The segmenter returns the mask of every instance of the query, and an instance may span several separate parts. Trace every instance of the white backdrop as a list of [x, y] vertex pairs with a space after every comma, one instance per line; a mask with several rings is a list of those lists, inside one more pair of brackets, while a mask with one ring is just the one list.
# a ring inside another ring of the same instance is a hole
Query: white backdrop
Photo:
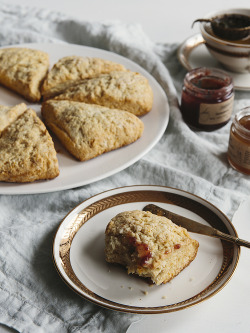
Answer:
[[211, 0], [207, 1], [195, 0], [186, 1], [182, 0], [118, 0], [54, 0], [8, 0], [8, 4], [20, 4], [53, 9], [67, 14], [83, 20], [95, 21], [106, 20], [119, 20], [128, 23], [139, 23], [142, 27], [145, 33], [155, 42], [160, 42], [169, 43], [180, 42], [199, 31], [198, 23], [192, 30], [191, 26], [195, 19], [203, 17], [206, 13], [218, 10], [232, 8], [250, 8], [249, 0], [241, 0], [237, 1], [233, 0]]

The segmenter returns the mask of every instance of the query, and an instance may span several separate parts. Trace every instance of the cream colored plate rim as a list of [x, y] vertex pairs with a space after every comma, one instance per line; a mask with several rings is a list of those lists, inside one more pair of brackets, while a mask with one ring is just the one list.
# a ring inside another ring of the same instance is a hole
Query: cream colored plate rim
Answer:
[[[130, 276], [121, 268], [106, 263], [103, 256], [105, 228], [109, 221], [115, 214], [125, 210], [141, 209], [148, 203], [154, 202], [175, 212], [197, 220], [202, 223], [209, 224], [206, 219], [212, 214], [209, 218], [215, 221], [215, 227], [224, 228], [227, 233], [238, 236], [232, 224], [220, 210], [207, 201], [188, 192], [163, 186], [143, 185], [136, 185], [111, 190], [101, 193], [86, 200], [79, 205], [68, 214], [61, 223], [56, 233], [53, 246], [53, 258], [59, 274], [66, 284], [82, 297], [98, 305], [114, 310], [123, 312], [148, 314], [165, 313], [184, 309], [199, 303], [213, 296], [227, 284], [236, 269], [240, 253], [240, 248], [231, 243], [217, 239], [196, 234], [191, 236], [199, 241], [200, 246], [197, 257], [189, 267], [182, 272], [168, 284], [151, 288], [146, 286], [145, 282]], [[172, 201], [169, 205], [169, 197]], [[199, 214], [195, 213], [198, 208]], [[203, 278], [199, 276], [205, 274]]]
[[[212, 67], [219, 68], [223, 70], [229, 74], [233, 78], [234, 84], [234, 89], [242, 91], [250, 91], [250, 74], [246, 74], [236, 73], [229, 71], [219, 64], [219, 62], [210, 55], [209, 51], [205, 47], [205, 41], [200, 33], [195, 35], [188, 38], [179, 46], [177, 54], [180, 62], [183, 66], [185, 68], [189, 71], [193, 69], [199, 67], [207, 65], [201, 61], [203, 60], [196, 60], [195, 66], [190, 64], [193, 56], [193, 52], [198, 48], [204, 47], [204, 51], [202, 54], [209, 58], [209, 61], [212, 65]], [[247, 78], [247, 84], [244, 83], [246, 78]]]

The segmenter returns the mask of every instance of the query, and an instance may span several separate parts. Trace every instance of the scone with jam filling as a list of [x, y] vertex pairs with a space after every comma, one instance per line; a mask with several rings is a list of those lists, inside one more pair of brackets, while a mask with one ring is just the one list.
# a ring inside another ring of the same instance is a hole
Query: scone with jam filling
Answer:
[[105, 251], [106, 261], [110, 263], [117, 263], [127, 267], [128, 273], [136, 274], [142, 277], [151, 279], [154, 284], [158, 285], [168, 282], [176, 276], [195, 259], [199, 245], [198, 241], [191, 238], [186, 229], [178, 226], [165, 217], [156, 215], [149, 212], [135, 210], [120, 213], [111, 220], [107, 226], [105, 233]]

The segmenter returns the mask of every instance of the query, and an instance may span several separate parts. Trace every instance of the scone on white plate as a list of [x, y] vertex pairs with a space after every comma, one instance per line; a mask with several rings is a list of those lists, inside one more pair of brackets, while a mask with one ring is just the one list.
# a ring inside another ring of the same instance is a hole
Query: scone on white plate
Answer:
[[39, 118], [34, 110], [30, 109], [26, 109], [23, 113], [12, 122], [8, 124], [0, 134], [0, 181], [9, 182], [32, 182], [38, 180], [53, 179], [59, 175], [59, 168], [53, 141], [42, 121]]
[[124, 146], [134, 142], [142, 136], [144, 126], [142, 121], [134, 115], [126, 111], [111, 109], [96, 105], [64, 100], [48, 100], [42, 104], [42, 117], [47, 127], [58, 137], [61, 142], [71, 154], [81, 161], [85, 161], [91, 159], [104, 153]]
[[114, 217], [107, 225], [105, 233], [105, 251], [106, 261], [110, 263], [117, 263], [127, 267], [128, 273], [136, 274], [142, 277], [151, 279], [154, 284], [158, 285], [168, 282], [176, 276], [195, 259], [199, 245], [198, 241], [191, 238], [186, 229], [178, 226], [165, 217], [155, 215], [150, 212], [135, 210], [131, 211], [122, 212]]
[[152, 109], [153, 99], [153, 93], [148, 81], [144, 76], [136, 72], [128, 71], [114, 71], [110, 73], [97, 76], [99, 77], [84, 80], [75, 86], [69, 88], [54, 98], [58, 100], [70, 100], [105, 106], [111, 108], [119, 109], [127, 111], [139, 116], [146, 114]]
[[76, 84], [80, 81], [84, 79], [95, 77], [101, 74], [108, 73], [112, 71], [124, 71], [126, 70], [124, 66], [115, 62], [109, 61], [104, 59], [87, 57], [75, 56], [67, 56], [62, 58], [57, 61], [49, 72], [42, 86], [42, 93], [44, 100], [46, 100], [55, 96], [62, 92], [69, 87]]
[[11, 90], [16, 92], [21, 95], [26, 99], [31, 102], [39, 102], [41, 98], [41, 92], [40, 94], [41, 85], [48, 71], [49, 67], [49, 55], [45, 52], [39, 50], [24, 48], [12, 47], [14, 48], [4, 48], [0, 49], [0, 83]]

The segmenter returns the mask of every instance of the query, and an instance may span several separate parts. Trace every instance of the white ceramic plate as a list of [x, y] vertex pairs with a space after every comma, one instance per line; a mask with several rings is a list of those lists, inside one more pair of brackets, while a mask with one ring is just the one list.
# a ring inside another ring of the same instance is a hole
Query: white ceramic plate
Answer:
[[199, 67], [209, 67], [220, 68], [226, 72], [232, 77], [235, 89], [237, 90], [248, 91], [250, 90], [250, 73], [238, 73], [232, 72], [226, 69], [210, 54], [205, 45], [205, 42], [201, 34], [197, 34], [185, 40], [181, 45], [178, 50], [178, 57], [182, 65], [188, 70], [190, 70]]
[[[153, 108], [147, 115], [140, 117], [144, 124], [144, 132], [141, 138], [134, 143], [125, 147], [104, 154], [91, 160], [84, 162], [78, 161], [68, 153], [56, 139], [55, 146], [58, 153], [58, 157], [60, 172], [60, 176], [52, 180], [24, 184], [8, 183], [0, 182], [0, 194], [26, 194], [50, 192], [72, 188], [88, 184], [112, 175], [128, 167], [137, 161], [154, 147], [163, 134], [167, 126], [169, 118], [169, 107], [166, 95], [161, 87], [153, 77], [146, 71], [138, 65], [128, 59], [113, 53], [99, 49], [70, 44], [54, 44], [26, 44], [16, 46], [39, 49], [49, 53], [51, 66], [60, 58], [69, 55], [74, 55], [95, 57], [99, 57], [120, 63], [130, 70], [139, 72], [147, 78], [153, 90], [154, 97]], [[40, 116], [40, 104], [30, 104], [21, 97], [0, 86], [0, 104], [7, 105], [13, 105], [24, 102], [35, 110]]]
[[234, 244], [205, 236], [191, 233], [192, 237], [198, 240], [200, 245], [197, 256], [194, 261], [169, 283], [159, 286], [150, 286], [141, 278], [127, 274], [124, 268], [106, 263], [104, 256], [104, 235], [107, 224], [116, 214], [127, 210], [142, 209], [147, 203], [155, 203], [162, 207], [205, 224], [210, 224], [218, 229], [232, 235], [237, 236], [235, 229], [227, 217], [214, 206], [201, 198], [184, 191], [161, 186], [129, 186], [108, 191], [89, 198], [74, 209], [65, 217], [58, 229], [54, 240], [53, 249], [54, 261], [60, 275], [66, 283], [76, 292], [83, 297], [101, 306], [124, 312], [137, 313], [162, 313], [179, 310], [196, 304], [211, 297], [224, 287], [231, 277], [238, 263], [240, 248]]

